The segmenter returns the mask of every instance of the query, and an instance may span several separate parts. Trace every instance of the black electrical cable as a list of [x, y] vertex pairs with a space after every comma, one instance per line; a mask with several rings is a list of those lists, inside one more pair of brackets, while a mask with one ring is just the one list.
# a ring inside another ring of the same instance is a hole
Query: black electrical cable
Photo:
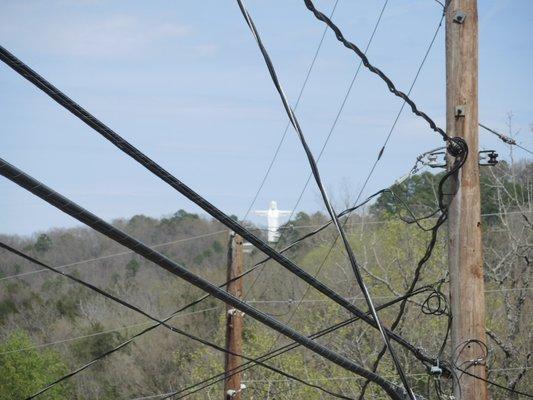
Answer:
[[[190, 395], [206, 388], [239, 373], [249, 369], [255, 366], [253, 362], [246, 362], [228, 371], [217, 374], [187, 387], [171, 393], [174, 395], [180, 394], [187, 392], [186, 394], [177, 398], [180, 399]], [[309, 336], [312, 339], [316, 339], [326, 335], [339, 329], [347, 326], [358, 320], [358, 317], [352, 317], [348, 319], [324, 329]], [[261, 361], [266, 361], [279, 356], [300, 346], [298, 343], [293, 342], [258, 357]], [[401, 296], [377, 307], [378, 311], [389, 307], [401, 301], [407, 297]], [[417, 289], [408, 296], [411, 297], [432, 289], [430, 285]]]
[[462, 370], [461, 368], [456, 368], [463, 373], [472, 377], [483, 381], [491, 385], [499, 388], [514, 394], [530, 398], [533, 398], [533, 394], [528, 393], [524, 392], [504, 386], [493, 381], [479, 376], [472, 373], [466, 370]]
[[[375, 170], [379, 161], [380, 161], [382, 156], [403, 111], [406, 103], [404, 100], [398, 112], [382, 146], [375, 161], [374, 162], [361, 188], [355, 201], [357, 203]], [[445, 14], [443, 14], [440, 19], [434, 34], [428, 46], [408, 91], [408, 96], [410, 95], [420, 75], [422, 69], [427, 59], [434, 44], [439, 31], [442, 25]], [[328, 251], [323, 259], [319, 269], [323, 267], [326, 261], [333, 250], [338, 239], [338, 235], [334, 240]], [[413, 220], [404, 221], [408, 223], [416, 222], [421, 229], [426, 230], [418, 223], [425, 218], [413, 218]], [[435, 212], [439, 212], [438, 208]]]
[[325, 358], [344, 369], [371, 380], [377, 384], [392, 398], [396, 400], [403, 400], [402, 390], [382, 377], [365, 369], [351, 360], [304, 336], [298, 332], [228, 293], [204, 279], [189, 271], [184, 267], [113, 226], [66, 198], [2, 159], [0, 159], [0, 174], [57, 208], [106, 236], [112, 239], [184, 280], [210, 294], [214, 297], [232, 306], [269, 327], [299, 343], [313, 352]]
[[[151, 315], [139, 308], [97, 287], [74, 276], [63, 272], [40, 261], [0, 241], [0, 247], [13, 253], [33, 263], [65, 277], [94, 291], [113, 301], [118, 303], [148, 318], [153, 321], [157, 322], [157, 326], [161, 325], [174, 332], [221, 352], [241, 357], [247, 361], [252, 362], [290, 379], [305, 385], [324, 392], [337, 398], [348, 400], [353, 400], [353, 399], [338, 393], [333, 392], [299, 378], [280, 369], [269, 365], [258, 359], [246, 356], [230, 351], [204, 339], [198, 337], [173, 326], [167, 324], [167, 320], [172, 317], [169, 317], [165, 320], [161, 320]], [[97, 360], [93, 360], [57, 379], [27, 398], [29, 400], [34, 398], [45, 392], [61, 382], [81, 372], [102, 358], [98, 356]]]
[[[362, 186], [356, 199], [356, 204], [366, 187], [384, 153], [387, 146], [401, 116], [405, 107], [406, 103], [404, 100], [390, 128], [383, 144], [380, 149], [376, 158]], [[419, 77], [423, 67], [425, 64], [441, 28], [446, 14], [443, 12], [433, 36], [419, 65], [419, 66], [407, 93], [409, 97]]]
[[[267, 170], [253, 198], [251, 203], [246, 212], [242, 220], [246, 220], [246, 219], [255, 203], [271, 171], [283, 144], [290, 126], [290, 122], [287, 122], [281, 138], [276, 148], [273, 156], [267, 168]], [[328, 28], [325, 27], [318, 45], [308, 69], [294, 106], [295, 111], [298, 108], [312, 71], [314, 67], [325, 38]], [[332, 10], [329, 16], [332, 17], [337, 7], [339, 0], [335, 0]], [[293, 213], [295, 208], [294, 206]]]
[[[438, 197], [439, 209], [441, 213], [431, 230], [431, 237], [423, 256], [419, 261], [415, 270], [413, 278], [406, 292], [407, 294], [415, 288], [420, 278], [422, 269], [431, 256], [437, 241], [438, 233], [439, 229], [447, 219], [448, 213], [448, 209], [444, 202], [444, 193], [443, 188], [448, 179], [456, 174], [464, 164], [468, 156], [468, 147], [465, 141], [459, 137], [450, 138], [450, 142], [454, 142], [453, 149], [461, 148], [460, 154], [456, 154], [456, 157], [452, 166], [443, 176], [439, 182], [438, 187]], [[400, 309], [395, 319], [391, 325], [390, 329], [394, 330], [400, 323], [406, 310], [407, 300], [404, 300], [400, 305]], [[387, 348], [383, 347], [377, 357], [371, 370], [376, 371], [383, 356]], [[363, 399], [370, 381], [366, 380], [362, 387], [361, 393], [358, 400]]]
[[[151, 326], [134, 335], [124, 342], [103, 353], [87, 363], [68, 374], [58, 379], [37, 394], [34, 394], [33, 397], [45, 391], [59, 383], [79, 373], [93, 365], [107, 356], [119, 350], [127, 345], [140, 336], [161, 325], [168, 327], [165, 323], [172, 318], [178, 313], [189, 307], [198, 303], [207, 297], [207, 295], [183, 307], [169, 316], [161, 320], [158, 320], [157, 324]], [[90, 284], [47, 265], [36, 259], [19, 251], [8, 245], [0, 241], [0, 247], [13, 253], [27, 260], [75, 281], [127, 307], [139, 311], [135, 308], [132, 308], [130, 305]], [[248, 362], [235, 368], [236, 369], [248, 365], [244, 370], [268, 360], [272, 358], [280, 355], [299, 346], [300, 344], [294, 343], [282, 347], [257, 358], [249, 358]], [[349, 319], [318, 332], [310, 336], [311, 339], [315, 339], [324, 335], [332, 332], [357, 320], [357, 316]], [[380, 310], [402, 300], [402, 298], [397, 298], [379, 307]], [[326, 390], [325, 392], [334, 396], [341, 398], [347, 398], [340, 394], [331, 392]], [[410, 294], [413, 296], [429, 289], [424, 287], [417, 290], [416, 293]], [[322, 389], [303, 381], [299, 382], [316, 389]], [[273, 371], [285, 376], [283, 372]], [[231, 280], [239, 279], [242, 275]], [[245, 275], [251, 270], [244, 272]], [[153, 320], [155, 318], [148, 317]], [[272, 369], [267, 366], [266, 368]], [[227, 282], [222, 285], [229, 283]]]
[[261, 40], [260, 35], [249, 13], [246, 9], [242, 0], [237, 0], [238, 5], [244, 18], [250, 29], [257, 43], [276, 89], [279, 94], [288, 117], [298, 136], [306, 154], [312, 172], [326, 208], [341, 238], [350, 262], [354, 275], [379, 330], [392, 359], [405, 390], [411, 400], [415, 400], [415, 395], [411, 388], [398, 358], [390, 343], [389, 338], [382, 325], [367, 287], [366, 286], [354, 253], [349, 242], [346, 234], [338, 219], [335, 211], [329, 199], [321, 180], [320, 173], [314, 157], [308, 145], [300, 125], [296, 116], [289, 104], [278, 78], [273, 64], [268, 53]]
[[[317, 163], [319, 162], [332, 136], [349, 97], [362, 66], [362, 62], [359, 63], [350, 81], [347, 89], [344, 95], [339, 108], [332, 123], [328, 133], [322, 145], [317, 157]], [[367, 52], [371, 45], [382, 19], [383, 15], [389, 0], [385, 0], [379, 13], [377, 19], [365, 48], [365, 53]], [[310, 171], [302, 190], [301, 190], [289, 217], [288, 223], [290, 223], [295, 211], [300, 203], [313, 175]], [[257, 275], [251, 284], [246, 293], [250, 293], [252, 289], [261, 276], [266, 266], [266, 264]], [[323, 265], [322, 264], [312, 276], [316, 278], [322, 269]], [[330, 19], [334, 12], [337, 4], [336, 0], [332, 13], [330, 15]], [[309, 290], [308, 286], [302, 298], [305, 297]], [[280, 237], [280, 241], [283, 239], [285, 231], [283, 231]], [[287, 127], [291, 126], [290, 121], [287, 122]], [[326, 25], [326, 33], [328, 29]], [[294, 111], [296, 111], [296, 107], [295, 105]], [[294, 311], [299, 307], [297, 306]]]
[[[80, 372], [131, 343], [137, 338], [147, 333], [160, 326], [160, 322], [148, 327], [111, 349], [99, 355], [82, 367], [76, 371]], [[167, 322], [181, 312], [194, 306], [212, 295], [206, 294], [194, 301], [182, 307], [161, 321]], [[250, 268], [241, 274], [219, 285], [219, 287], [223, 287], [234, 281], [242, 278], [255, 270], [271, 258], [267, 258], [260, 261]], [[284, 252], [291, 248], [303, 240], [316, 234], [330, 225], [331, 221], [314, 231], [309, 233], [298, 239], [280, 251], [280, 252]], [[368, 198], [363, 202], [357, 206], [345, 210], [339, 214], [339, 217], [346, 215], [369, 202], [372, 198], [384, 192], [389, 191], [386, 189], [378, 192]], [[0, 246], [22, 257], [26, 258], [27, 256], [8, 245], [0, 242]], [[404, 204], [410, 213], [412, 213], [405, 204]], [[356, 317], [352, 320], [360, 319]], [[32, 261], [31, 257], [28, 261]]]
[[389, 91], [398, 97], [402, 98], [411, 108], [412, 112], [416, 115], [424, 119], [429, 125], [432, 130], [440, 134], [445, 141], [448, 141], [450, 138], [443, 129], [439, 128], [433, 120], [426, 114], [418, 109], [417, 105], [411, 100], [409, 96], [397, 89], [392, 81], [382, 71], [371, 64], [364, 52], [353, 43], [347, 40], [337, 26], [324, 14], [316, 9], [316, 8], [311, 0], [303, 0], [306, 6], [315, 16], [319, 20], [325, 23], [334, 32], [336, 37], [344, 46], [353, 51], [361, 58], [365, 67], [378, 76], [387, 84]]
[[[80, 106], [0, 45], [0, 59], [15, 71], [32, 83], [70, 112], [99, 133], [122, 151], [131, 157], [190, 200], [196, 204], [213, 217], [238, 234], [291, 272], [347, 310], [359, 316], [365, 315], [362, 311], [302, 269], [290, 260], [276, 251], [261, 239], [255, 236], [240, 224], [217, 208], [167, 171], [154, 161]], [[365, 322], [372, 324], [375, 328], [379, 328], [372, 318], [364, 317]]]
[[[357, 307], [343, 298], [300, 268], [290, 260], [277, 252], [262, 240], [251, 233], [236, 221], [224, 213], [179, 180], [138, 149], [131, 144], [67, 96], [7, 50], [0, 45], [0, 59], [16, 72], [36, 86], [55, 101], [96, 131], [118, 148], [204, 210], [213, 217], [238, 234], [291, 272], [347, 310], [362, 318], [366, 322], [377, 328], [375, 322]], [[421, 361], [430, 362], [431, 358], [423, 354], [400, 336], [392, 333], [392, 338], [400, 344], [408, 349]]]

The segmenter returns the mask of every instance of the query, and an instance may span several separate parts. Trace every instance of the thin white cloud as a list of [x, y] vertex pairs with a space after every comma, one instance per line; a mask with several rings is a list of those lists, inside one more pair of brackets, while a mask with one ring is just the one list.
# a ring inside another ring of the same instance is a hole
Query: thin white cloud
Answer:
[[0, 32], [5, 41], [9, 43], [17, 42], [28, 47], [38, 47], [45, 53], [62, 56], [87, 57], [120, 57], [133, 55], [152, 46], [157, 46], [174, 42], [179, 44], [193, 31], [190, 25], [126, 15], [113, 15], [101, 18], [88, 17], [80, 13], [70, 14], [58, 13], [52, 17], [53, 21], [48, 20], [44, 21], [37, 14], [33, 15], [26, 10], [22, 13], [30, 15], [21, 15], [17, 12], [11, 14], [7, 13], [0, 17]]

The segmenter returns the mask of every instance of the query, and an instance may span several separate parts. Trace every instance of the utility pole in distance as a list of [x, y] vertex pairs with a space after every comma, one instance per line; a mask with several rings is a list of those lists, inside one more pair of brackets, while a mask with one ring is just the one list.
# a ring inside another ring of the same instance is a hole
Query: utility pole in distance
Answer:
[[450, 296], [452, 316], [451, 337], [452, 349], [456, 350], [454, 356], [457, 366], [482, 379], [475, 378], [459, 370], [455, 371], [460, 380], [454, 384], [454, 396], [466, 400], [487, 400], [486, 375], [484, 352], [478, 341], [486, 344], [482, 241], [478, 153], [478, 25], [477, 0], [449, 0], [446, 12], [446, 101], [447, 105], [446, 122], [447, 133], [450, 137], [459, 136], [465, 140], [469, 150], [466, 162], [453, 179], [453, 191], [455, 195], [450, 203], [448, 223], [449, 231], [449, 252]]
[[[243, 273], [244, 263], [243, 238], [232, 231], [230, 235], [228, 254], [227, 279], [230, 282], [227, 287], [227, 291], [234, 296], [241, 299], [243, 292], [243, 278], [230, 281]], [[228, 304], [226, 316], [226, 349], [235, 354], [242, 354], [243, 314], [241, 311], [231, 308]], [[241, 386], [242, 372], [239, 372], [225, 379], [224, 390], [224, 400], [241, 400]], [[226, 353], [225, 356], [225, 368], [226, 374], [241, 364], [241, 357]]]

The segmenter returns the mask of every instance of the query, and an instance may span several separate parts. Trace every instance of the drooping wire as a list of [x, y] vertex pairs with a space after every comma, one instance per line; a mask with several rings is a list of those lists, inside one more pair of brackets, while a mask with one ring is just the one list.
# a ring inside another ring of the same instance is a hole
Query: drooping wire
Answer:
[[316, 8], [311, 0], [303, 0], [306, 6], [314, 15], [317, 19], [325, 23], [332, 30], [339, 41], [346, 47], [356, 53], [359, 58], [363, 61], [363, 65], [372, 72], [377, 75], [387, 84], [389, 91], [398, 97], [402, 98], [411, 108], [412, 112], [426, 121], [432, 130], [440, 134], [444, 141], [448, 141], [450, 138], [443, 129], [439, 128], [435, 122], [425, 113], [419, 110], [417, 106], [409, 96], [398, 90], [389, 77], [384, 74], [381, 70], [371, 64], [368, 58], [361, 49], [360, 49], [353, 43], [347, 40], [337, 26], [324, 14], [318, 10]]
[[[378, 155], [371, 168], [356, 199], [357, 202], [368, 184], [378, 164], [382, 157], [396, 127], [400, 117], [407, 103], [404, 100], [391, 126], [383, 144], [378, 153]], [[433, 36], [419, 65], [419, 66], [407, 93], [409, 97], [419, 77], [423, 67], [425, 64], [433, 46], [440, 30], [442, 26], [445, 15], [443, 12]]]
[[[196, 204], [213, 217], [234, 231], [291, 272], [344, 308], [358, 316], [377, 329], [377, 326], [372, 318], [368, 318], [361, 310], [300, 268], [290, 260], [277, 252], [267, 244], [194, 191], [162, 167], [75, 102], [20, 60], [0, 45], [0, 59], [16, 72], [40, 89], [51, 98], [100, 134], [118, 148], [190, 200]], [[430, 359], [398, 335], [394, 335], [394, 339], [412, 352], [418, 359], [425, 360]], [[5, 164], [4, 168], [10, 169], [12, 166]]]
[[288, 117], [298, 136], [308, 159], [310, 167], [322, 197], [325, 206], [340, 236], [343, 243], [358, 284], [364, 296], [366, 302], [376, 323], [386, 347], [387, 347], [406, 392], [411, 400], [416, 400], [415, 394], [411, 389], [400, 362], [395, 352], [390, 343], [389, 338], [383, 327], [363, 278], [361, 274], [359, 266], [345, 232], [338, 219], [335, 211], [329, 199], [322, 182], [316, 161], [308, 145], [295, 113], [290, 106], [278, 78], [273, 64], [262, 42], [258, 31], [249, 13], [246, 9], [242, 0], [237, 0], [241, 12], [250, 29], [257, 43], [276, 89], [279, 94]]
[[[217, 231], [175, 240], [167, 242], [150, 245], [151, 248], [158, 248], [175, 244], [180, 243], [196, 240], [228, 232], [227, 229]], [[97, 257], [73, 262], [56, 267], [56, 269], [64, 269], [86, 263], [109, 259], [110, 258], [124, 255], [128, 255], [134, 253], [131, 251], [124, 251], [126, 252], [121, 252]], [[49, 271], [48, 269], [39, 269], [6, 276], [0, 278], [0, 282], [4, 281], [44, 272]]]
[[153, 262], [169, 272], [179, 277], [216, 298], [247, 314], [252, 318], [295, 341], [312, 351], [344, 369], [373, 381], [378, 385], [392, 398], [396, 400], [401, 400], [401, 394], [398, 387], [382, 377], [367, 370], [351, 360], [310, 339], [291, 328], [237, 298], [190, 271], [180, 264], [171, 260], [162, 254], [150, 248], [143, 243], [101, 219], [12, 165], [0, 158], [0, 174], [50, 204], [111, 239], [129, 248], [146, 259]]
[[[339, 214], [339, 218], [347, 216], [370, 201], [378, 195], [389, 192], [393, 195], [393, 199], [405, 207], [408, 213], [414, 217], [413, 213], [402, 199], [396, 196], [393, 192], [388, 189], [383, 189], [370, 196], [364, 201], [358, 205], [347, 209]], [[104, 358], [127, 345], [137, 338], [161, 325], [158, 323], [145, 329], [124, 342], [116, 346], [115, 348], [101, 354], [90, 363], [95, 362]], [[281, 253], [285, 252], [307, 239], [317, 234], [327, 228], [332, 223], [329, 221], [310, 232], [298, 238], [284, 248], [280, 250]], [[240, 279], [256, 270], [257, 269], [271, 259], [268, 257], [258, 262], [241, 274], [219, 285], [219, 287], [223, 287], [236, 280]], [[165, 322], [176, 316], [180, 313], [196, 305], [212, 295], [206, 294], [179, 309], [163, 320]], [[409, 349], [409, 344], [401, 344]], [[413, 346], [410, 351], [417, 351]], [[432, 360], [421, 358], [427, 362]], [[160, 247], [159, 245], [152, 246], [152, 248]], [[64, 267], [62, 266], [55, 268], [58, 269]], [[125, 252], [116, 254], [127, 254]], [[50, 269], [43, 269], [48, 271]], [[419, 357], [416, 353], [415, 356]]]
[[[404, 101], [394, 120], [394, 121], [378, 154], [378, 156], [374, 162], [356, 198], [355, 203], [357, 204], [372, 176], [378, 164], [393, 133], [405, 106], [406, 102]], [[408, 94], [409, 96], [413, 89], [420, 75], [422, 69], [428, 57], [433, 46], [439, 31], [442, 25], [445, 14], [443, 14], [440, 19], [439, 23], [424, 55], [409, 89]], [[322, 268], [337, 243], [338, 237], [337, 235], [330, 247], [323, 260], [319, 268]], [[424, 218], [418, 218], [418, 221], [422, 220]]]

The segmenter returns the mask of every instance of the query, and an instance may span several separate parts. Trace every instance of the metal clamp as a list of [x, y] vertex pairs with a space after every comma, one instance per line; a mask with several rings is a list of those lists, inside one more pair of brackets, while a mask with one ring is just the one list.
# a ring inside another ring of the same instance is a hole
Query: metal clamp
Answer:
[[436, 364], [437, 365], [432, 365], [429, 369], [428, 373], [434, 376], [438, 376], [442, 375], [443, 370], [442, 369], [440, 366], [439, 360], [437, 357]]
[[465, 117], [465, 116], [467, 112], [467, 106], [465, 105], [459, 105], [455, 107], [455, 118]]
[[499, 154], [494, 151], [496, 150], [485, 150], [483, 151], [479, 151], [479, 166], [495, 166], [499, 162], [497, 158], [498, 158]]
[[245, 314], [245, 313], [241, 311], [234, 308], [232, 308], [228, 310], [227, 313], [229, 316], [233, 316], [237, 315], [244, 316]]

